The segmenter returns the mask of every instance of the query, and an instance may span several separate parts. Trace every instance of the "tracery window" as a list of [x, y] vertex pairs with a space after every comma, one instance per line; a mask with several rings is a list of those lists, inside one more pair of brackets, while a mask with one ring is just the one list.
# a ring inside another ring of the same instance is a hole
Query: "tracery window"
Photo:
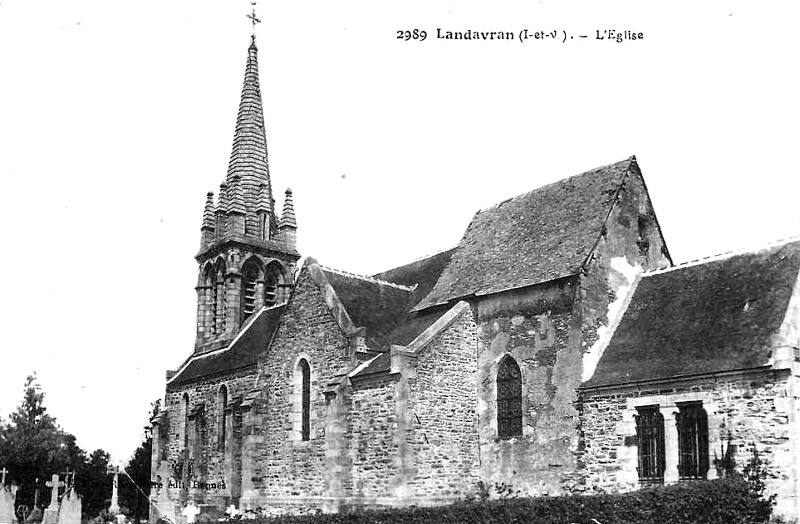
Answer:
[[664, 419], [657, 406], [645, 406], [637, 408], [637, 413], [634, 417], [636, 426], [638, 445], [638, 465], [637, 469], [640, 482], [644, 484], [663, 484], [665, 467]]
[[301, 359], [298, 364], [301, 381], [301, 440], [306, 441], [310, 440], [310, 384], [311, 380], [310, 373], [310, 367], [308, 363], [305, 359]]
[[499, 363], [497, 374], [497, 417], [498, 437], [503, 438], [509, 438], [522, 435], [522, 398], [521, 375], [520, 369], [515, 360], [507, 354]]
[[681, 480], [705, 479], [709, 468], [708, 437], [708, 425], [706, 412], [701, 402], [678, 403], [679, 411], [676, 415], [676, 422], [678, 433], [678, 473]]

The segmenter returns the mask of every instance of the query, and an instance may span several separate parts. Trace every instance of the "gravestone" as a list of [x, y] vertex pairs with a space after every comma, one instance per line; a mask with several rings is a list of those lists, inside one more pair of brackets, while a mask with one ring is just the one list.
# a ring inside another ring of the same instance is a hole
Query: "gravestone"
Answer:
[[111, 504], [108, 510], [109, 514], [116, 516], [120, 513], [120, 508], [118, 502], [119, 470], [119, 466], [112, 466], [110, 463], [107, 468], [107, 472], [109, 475], [113, 475]]
[[81, 499], [72, 485], [66, 492], [62, 499], [58, 515], [58, 524], [81, 524], [82, 506]]
[[43, 521], [44, 524], [58, 524], [58, 515], [59, 507], [58, 498], [59, 488], [64, 487], [65, 483], [59, 480], [59, 474], [53, 474], [51, 481], [46, 481], [46, 486], [51, 488], [51, 496], [50, 505], [45, 509]]
[[15, 509], [14, 503], [17, 490], [17, 485], [7, 486], [5, 485], [7, 470], [5, 466], [0, 472], [2, 476], [0, 482], [0, 524], [16, 524]]

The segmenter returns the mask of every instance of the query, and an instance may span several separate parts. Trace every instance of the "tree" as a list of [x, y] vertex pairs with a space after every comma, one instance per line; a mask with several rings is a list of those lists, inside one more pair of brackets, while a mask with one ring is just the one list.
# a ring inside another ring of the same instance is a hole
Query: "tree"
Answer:
[[84, 518], [92, 518], [109, 507], [112, 491], [112, 482], [107, 472], [108, 465], [110, 461], [110, 455], [102, 449], [97, 449], [90, 454], [88, 458], [78, 470], [76, 476], [76, 484], [81, 495]]
[[[140, 519], [149, 517], [149, 500], [147, 496], [151, 480], [152, 434], [149, 424], [145, 429], [144, 439], [134, 453], [125, 469], [126, 475], [120, 475], [120, 503], [131, 511], [134, 521], [138, 523]], [[160, 399], [151, 404], [150, 420], [160, 412]]]
[[45, 496], [48, 492], [44, 484], [54, 473], [61, 474], [69, 470], [75, 472], [76, 489], [84, 498], [83, 509], [88, 516], [99, 509], [93, 501], [94, 487], [98, 477], [98, 471], [102, 471], [102, 478], [110, 484], [105, 474], [105, 464], [108, 460], [108, 453], [97, 449], [88, 460], [86, 454], [77, 444], [74, 436], [59, 427], [55, 418], [49, 415], [44, 405], [44, 394], [34, 373], [26, 378], [22, 402], [11, 415], [8, 422], [0, 424], [0, 461], [9, 471], [9, 481], [19, 485], [16, 501], [17, 505], [24, 504], [31, 508], [34, 504], [35, 490], [40, 489], [39, 507], [46, 506], [49, 499]]

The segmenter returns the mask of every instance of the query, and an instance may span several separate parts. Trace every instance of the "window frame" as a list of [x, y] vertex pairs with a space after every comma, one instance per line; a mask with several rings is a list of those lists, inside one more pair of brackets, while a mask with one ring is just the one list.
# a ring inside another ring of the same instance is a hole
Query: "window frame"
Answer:
[[709, 467], [709, 450], [708, 417], [702, 401], [676, 402], [678, 409], [675, 418], [678, 440], [678, 475], [680, 481], [703, 480], [707, 478]]
[[664, 483], [664, 476], [666, 468], [665, 428], [663, 415], [657, 405], [637, 406], [634, 419], [636, 425], [637, 445], [637, 472], [639, 483], [643, 485], [659, 485]]
[[508, 439], [523, 435], [522, 418], [522, 375], [521, 370], [515, 359], [510, 355], [505, 355], [498, 364], [497, 371], [495, 378], [496, 384], [496, 410], [497, 436], [501, 439]]

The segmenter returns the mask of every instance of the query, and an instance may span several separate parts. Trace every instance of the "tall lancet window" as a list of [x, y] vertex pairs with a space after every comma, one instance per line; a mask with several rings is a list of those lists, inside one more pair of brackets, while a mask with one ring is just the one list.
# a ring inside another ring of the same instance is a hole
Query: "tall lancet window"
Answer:
[[520, 368], [511, 356], [507, 355], [499, 362], [497, 374], [497, 416], [498, 438], [509, 438], [522, 435], [522, 398], [521, 375]]
[[219, 450], [224, 453], [226, 448], [228, 413], [227, 414], [228, 398], [228, 394], [226, 386], [222, 385], [219, 390], [218, 397], [218, 402], [217, 404], [219, 412], [218, 445]]
[[226, 322], [226, 303], [227, 287], [225, 282], [226, 270], [224, 262], [220, 259], [215, 266], [215, 277], [212, 294], [212, 303], [214, 334], [219, 334], [225, 332]]
[[242, 324], [252, 315], [256, 312], [257, 302], [257, 292], [259, 276], [259, 265], [254, 261], [250, 260], [244, 264], [242, 272], [241, 317]]
[[217, 297], [217, 287], [214, 268], [209, 265], [206, 267], [203, 279], [203, 284], [206, 289], [205, 294], [205, 303], [207, 310], [207, 314], [203, 322], [205, 336], [215, 335], [216, 331]]
[[282, 270], [279, 264], [273, 261], [267, 268], [264, 279], [264, 303], [267, 308], [281, 301], [283, 297], [281, 296], [279, 287], [282, 282]]
[[183, 417], [182, 423], [183, 443], [183, 449], [188, 451], [189, 443], [189, 419], [190, 413], [189, 396], [185, 393], [182, 398], [182, 413]]
[[308, 363], [305, 359], [301, 359], [298, 364], [298, 369], [301, 391], [300, 399], [301, 423], [300, 431], [301, 435], [301, 440], [306, 441], [310, 440], [310, 390], [311, 376], [310, 367]]

